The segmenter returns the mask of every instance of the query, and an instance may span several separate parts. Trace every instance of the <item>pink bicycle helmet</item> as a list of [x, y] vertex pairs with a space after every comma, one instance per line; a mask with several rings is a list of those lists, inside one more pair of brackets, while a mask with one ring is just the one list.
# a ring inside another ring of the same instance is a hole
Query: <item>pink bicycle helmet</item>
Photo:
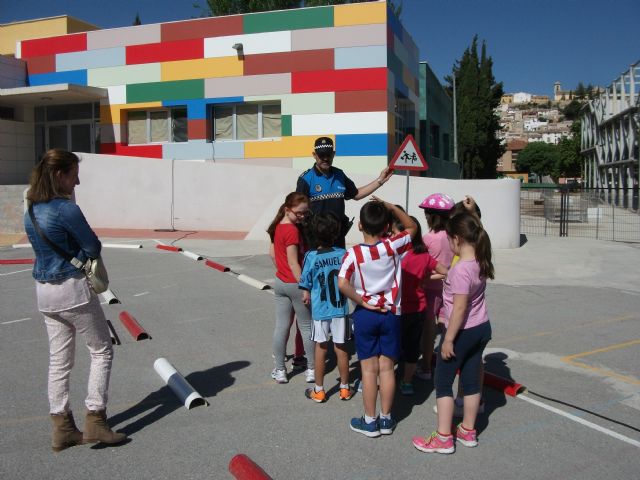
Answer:
[[453, 208], [455, 204], [454, 200], [449, 196], [445, 194], [441, 193], [434, 193], [425, 198], [419, 207], [426, 210], [430, 210], [438, 212], [447, 212]]

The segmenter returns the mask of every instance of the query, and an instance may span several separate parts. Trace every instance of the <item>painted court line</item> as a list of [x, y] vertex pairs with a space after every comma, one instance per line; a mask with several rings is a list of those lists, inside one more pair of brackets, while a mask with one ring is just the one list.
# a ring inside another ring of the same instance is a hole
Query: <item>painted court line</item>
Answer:
[[563, 357], [559, 360], [563, 362], [610, 377], [618, 379], [622, 381], [636, 385], [640, 385], [640, 381], [630, 376], [618, 374], [607, 369], [592, 366], [582, 362], [575, 361], [575, 359], [609, 351], [621, 349], [640, 344], [640, 339], [636, 340], [620, 343], [597, 349]]
[[26, 321], [31, 319], [31, 318], [29, 317], [25, 318], [3, 322], [0, 324], [4, 325], [16, 323]]
[[144, 291], [146, 292], [142, 292], [137, 294], [132, 295], [135, 297], [143, 296], [149, 294], [149, 292], [148, 291]]
[[11, 272], [5, 273], [1, 273], [0, 276], [6, 276], [18, 273], [27, 272], [32, 271], [31, 267], [30, 269], [25, 269]]
[[605, 434], [629, 444], [638, 448], [640, 448], [640, 442], [611, 430], [603, 427], [561, 410], [538, 401], [529, 397], [524, 394], [519, 394], [515, 397], [557, 414], [587, 427]]

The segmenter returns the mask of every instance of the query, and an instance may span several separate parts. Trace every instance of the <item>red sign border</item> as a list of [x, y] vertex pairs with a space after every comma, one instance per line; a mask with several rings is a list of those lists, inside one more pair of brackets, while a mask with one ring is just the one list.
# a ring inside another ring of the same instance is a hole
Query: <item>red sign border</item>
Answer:
[[[396, 170], [425, 171], [429, 169], [428, 165], [421, 152], [420, 151], [414, 138], [411, 134], [410, 134], [405, 137], [405, 139], [394, 155], [390, 164], [389, 163], [389, 168]], [[409, 141], [411, 141], [418, 156], [422, 164], [423, 165], [419, 167], [395, 166], [395, 163], [398, 159], [400, 155], [404, 150]]]

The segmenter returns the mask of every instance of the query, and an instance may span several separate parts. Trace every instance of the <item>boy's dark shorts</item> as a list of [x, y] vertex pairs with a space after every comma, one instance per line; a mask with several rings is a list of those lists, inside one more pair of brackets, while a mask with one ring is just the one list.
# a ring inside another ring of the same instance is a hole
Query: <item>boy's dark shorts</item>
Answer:
[[376, 356], [384, 355], [393, 359], [399, 359], [401, 348], [401, 326], [400, 317], [390, 312], [382, 313], [373, 311], [357, 306], [352, 315], [354, 323], [354, 332], [357, 356], [359, 360], [363, 360]]

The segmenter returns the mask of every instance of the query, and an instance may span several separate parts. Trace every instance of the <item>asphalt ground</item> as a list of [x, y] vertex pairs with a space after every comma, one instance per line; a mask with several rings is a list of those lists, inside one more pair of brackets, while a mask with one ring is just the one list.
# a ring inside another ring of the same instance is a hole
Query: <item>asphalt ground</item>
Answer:
[[[415, 397], [397, 395], [393, 413], [399, 424], [393, 435], [370, 439], [349, 430], [349, 419], [362, 414], [361, 395], [342, 403], [336, 395], [337, 370], [331, 360], [325, 385], [331, 395], [327, 403], [317, 405], [304, 397], [304, 376], [297, 374], [285, 385], [276, 385], [270, 377], [274, 306], [272, 295], [237, 280], [237, 273], [271, 284], [275, 276], [263, 242], [180, 239], [174, 243], [232, 268], [225, 274], [182, 255], [156, 249], [154, 240], [103, 238], [103, 242], [143, 244], [140, 250], [103, 249], [113, 290], [123, 303], [103, 306], [123, 344], [116, 346], [109, 401], [110, 424], [130, 435], [131, 442], [118, 447], [77, 446], [56, 454], [51, 452], [46, 384], [48, 353], [46, 331], [35, 301], [35, 289], [29, 265], [0, 265], [0, 432], [0, 479], [228, 479], [227, 465], [234, 455], [244, 452], [274, 478], [412, 479], [433, 476], [477, 478], [572, 479], [637, 478], [640, 459], [640, 249], [632, 245], [591, 240], [531, 238], [520, 249], [495, 251], [496, 281], [490, 283], [487, 295], [494, 335], [485, 356], [487, 370], [512, 378], [529, 388], [526, 397], [544, 406], [485, 387], [486, 413], [478, 418], [479, 448], [471, 449], [459, 445], [454, 455], [431, 455], [419, 452], [410, 443], [413, 435], [426, 435], [435, 429], [433, 384], [419, 381]], [[186, 410], [153, 369], [153, 361], [165, 356], [211, 404]], [[71, 402], [81, 429], [89, 359], [80, 338], [73, 372]], [[135, 342], [117, 318], [122, 310], [132, 314], [153, 338]], [[1, 247], [0, 259], [33, 258], [32, 250]], [[357, 357], [351, 359], [353, 378], [357, 377]]]

